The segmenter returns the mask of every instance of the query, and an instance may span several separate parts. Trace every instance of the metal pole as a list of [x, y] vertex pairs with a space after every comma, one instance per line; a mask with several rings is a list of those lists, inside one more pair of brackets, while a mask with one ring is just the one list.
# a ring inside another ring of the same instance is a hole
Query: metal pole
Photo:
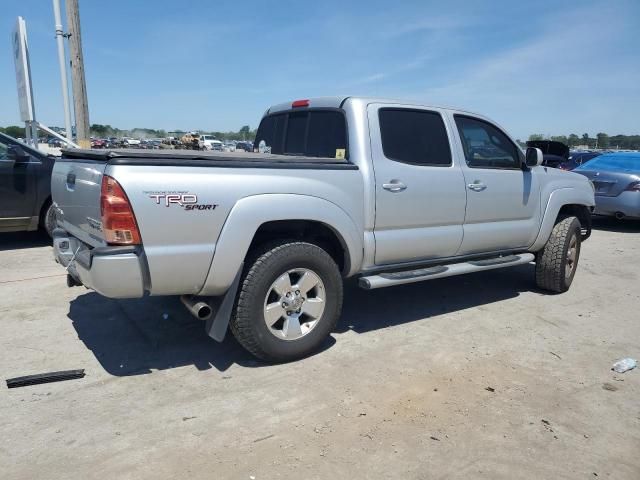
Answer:
[[89, 117], [87, 96], [81, 40], [78, 0], [66, 0], [67, 25], [69, 33], [69, 44], [71, 64], [72, 83], [77, 142], [83, 148], [90, 148], [89, 131]]
[[43, 124], [36, 121], [32, 122], [35, 126], [35, 128], [38, 128], [46, 132], [50, 135], [55, 137], [66, 143], [69, 147], [74, 148], [81, 148], [76, 144], [72, 140], [65, 137], [52, 130]]
[[64, 36], [60, 10], [60, 5], [59, 0], [53, 0], [53, 4], [55, 23], [55, 30], [58, 52], [58, 56], [61, 80], [64, 110], [64, 118], [66, 135], [69, 141], [72, 141], [72, 133], [71, 112], [70, 107], [67, 74], [65, 55], [64, 44], [63, 40]]

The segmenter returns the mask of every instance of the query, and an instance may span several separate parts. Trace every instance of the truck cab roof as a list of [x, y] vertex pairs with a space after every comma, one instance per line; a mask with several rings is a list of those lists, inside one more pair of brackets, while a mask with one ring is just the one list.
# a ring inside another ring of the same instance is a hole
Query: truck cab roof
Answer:
[[436, 105], [416, 100], [379, 97], [353, 96], [326, 96], [322, 97], [316, 97], [300, 100], [295, 100], [274, 105], [269, 108], [264, 115], [286, 111], [296, 108], [293, 104], [298, 103], [297, 107], [320, 108], [342, 108], [347, 100], [358, 101], [367, 104], [377, 103], [380, 104], [399, 104], [407, 106], [426, 107], [450, 110], [460, 113], [464, 113], [483, 118], [484, 116], [476, 113], [454, 107], [441, 105]]

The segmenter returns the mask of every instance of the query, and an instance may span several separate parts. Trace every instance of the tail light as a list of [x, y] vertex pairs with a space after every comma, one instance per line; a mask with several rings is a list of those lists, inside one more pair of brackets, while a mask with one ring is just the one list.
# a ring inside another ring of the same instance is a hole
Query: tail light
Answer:
[[102, 226], [106, 242], [112, 245], [136, 245], [141, 244], [141, 238], [135, 217], [128, 198], [119, 183], [113, 178], [105, 174], [102, 179], [101, 192], [101, 198], [100, 202], [101, 206]]
[[640, 181], [633, 181], [635, 182], [631, 182], [625, 189], [625, 191], [640, 191]]
[[308, 99], [305, 99], [301, 100], [296, 100], [292, 102], [292, 108], [307, 107], [309, 106], [310, 102]]

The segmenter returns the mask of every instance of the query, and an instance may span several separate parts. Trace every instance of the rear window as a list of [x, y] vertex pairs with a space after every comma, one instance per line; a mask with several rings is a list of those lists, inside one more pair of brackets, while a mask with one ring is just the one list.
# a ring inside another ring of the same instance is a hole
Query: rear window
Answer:
[[347, 130], [345, 117], [342, 111], [330, 110], [305, 110], [271, 115], [264, 117], [259, 126], [254, 144], [259, 151], [276, 154], [301, 155], [314, 157], [335, 158], [347, 158]]
[[379, 116], [382, 146], [385, 157], [396, 161], [415, 165], [448, 166], [452, 164], [451, 153], [448, 138], [442, 117], [439, 113], [420, 110], [386, 108], [379, 110]]

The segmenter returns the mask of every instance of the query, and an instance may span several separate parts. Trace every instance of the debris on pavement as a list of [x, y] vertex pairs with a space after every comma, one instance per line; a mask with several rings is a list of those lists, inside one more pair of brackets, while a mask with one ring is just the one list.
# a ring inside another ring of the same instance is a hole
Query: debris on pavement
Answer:
[[618, 361], [613, 365], [612, 369], [618, 373], [624, 373], [627, 371], [634, 369], [637, 365], [637, 361], [632, 358], [625, 358]]
[[46, 383], [62, 381], [85, 377], [85, 373], [84, 369], [79, 369], [77, 370], [72, 370], [52, 372], [38, 374], [12, 378], [6, 380], [7, 388], [15, 388]]
[[491, 392], [491, 393], [495, 392], [495, 389], [492, 387], [489, 386], [485, 388], [485, 390]]
[[271, 438], [275, 437], [275, 434], [271, 434], [269, 435], [255, 439], [253, 442], [253, 443], [257, 443]]
[[609, 391], [617, 391], [618, 389], [619, 388], [609, 383], [604, 383], [602, 386], [603, 389]]

